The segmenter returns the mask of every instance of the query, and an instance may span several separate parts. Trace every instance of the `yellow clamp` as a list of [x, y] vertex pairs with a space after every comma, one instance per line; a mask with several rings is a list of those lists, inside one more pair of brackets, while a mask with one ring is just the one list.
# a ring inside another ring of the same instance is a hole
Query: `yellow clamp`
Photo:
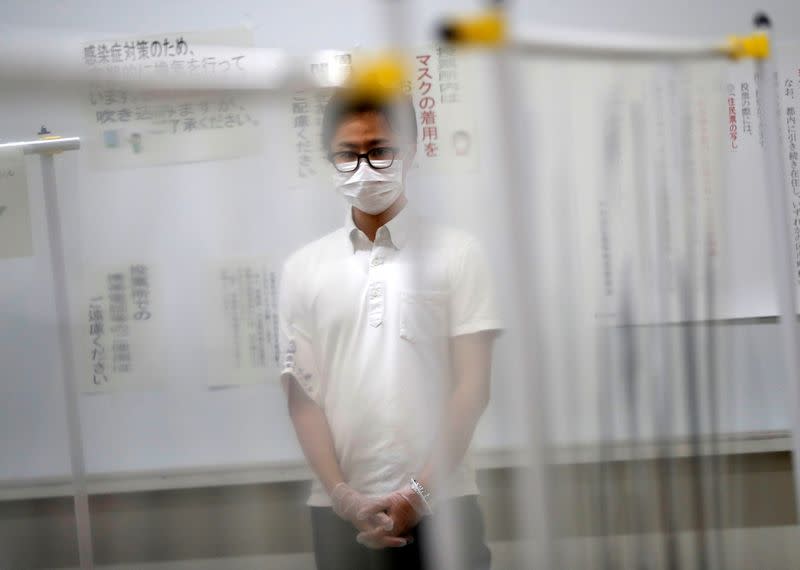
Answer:
[[506, 35], [507, 31], [506, 20], [501, 10], [495, 9], [474, 17], [447, 21], [441, 26], [440, 33], [443, 40], [451, 43], [481, 45], [497, 45], [506, 41]]
[[[41, 131], [38, 135], [39, 139], [44, 141], [57, 140], [62, 138], [61, 136], [53, 135], [49, 133], [45, 134], [44, 135]], [[56, 151], [51, 151], [47, 153], [49, 154], [57, 154], [61, 152], [62, 151], [58, 150]]]
[[345, 85], [354, 97], [380, 101], [395, 97], [403, 91], [403, 84], [407, 77], [406, 66], [402, 57], [395, 54], [388, 54], [359, 62], [354, 62], [352, 70]]
[[770, 51], [770, 45], [768, 36], [762, 32], [757, 32], [747, 36], [728, 36], [725, 51], [731, 59], [739, 59], [746, 58], [763, 59], [769, 57]]

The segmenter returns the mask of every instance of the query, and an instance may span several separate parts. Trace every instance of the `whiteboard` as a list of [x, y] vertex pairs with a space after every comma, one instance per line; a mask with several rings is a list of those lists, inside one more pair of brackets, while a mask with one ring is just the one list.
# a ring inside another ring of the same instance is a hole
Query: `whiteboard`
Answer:
[[[85, 152], [66, 154], [56, 159], [68, 267], [77, 373], [82, 387], [87, 376], [85, 349], [87, 301], [97, 274], [122, 265], [146, 263], [159, 278], [151, 283], [162, 314], [156, 350], [146, 356], [157, 365], [153, 384], [80, 395], [80, 416], [87, 471], [90, 475], [302, 461], [277, 375], [252, 385], [220, 386], [209, 376], [208, 341], [211, 270], [221, 261], [258, 257], [268, 259], [276, 270], [292, 251], [341, 225], [347, 208], [322, 177], [298, 183], [291, 167], [293, 149], [286, 146], [288, 99], [268, 98], [257, 111], [266, 131], [272, 134], [260, 152], [233, 159], [108, 170], [96, 170]], [[2, 272], [19, 276], [2, 282], [3, 312], [14, 317], [3, 321], [4, 388], [10, 392], [3, 405], [3, 423], [15, 437], [2, 439], [4, 456], [28, 457], [25, 461], [2, 462], [0, 481], [55, 477], [69, 474], [59, 356], [53, 327], [52, 279], [49, 273], [38, 159], [29, 157], [31, 208], [35, 230], [35, 258], [4, 263]], [[2, 107], [13, 123], [28, 124], [44, 109], [59, 108], [58, 122], [47, 126], [79, 135], [87, 146], [97, 134], [82, 121], [83, 93], [30, 93], [24, 84], [2, 92]], [[456, 181], [455, 187], [478, 188], [473, 171], [459, 174], [435, 169], [427, 175], [419, 168], [409, 179], [409, 194], [421, 210], [446, 207], [445, 196], [428, 188]], [[510, 424], [497, 429], [491, 425], [508, 423], [499, 388], [494, 411], [487, 413], [478, 443], [484, 447], [506, 447]], [[18, 337], [15, 321], [32, 327], [38, 314], [47, 315], [41, 328]], [[462, 222], [446, 220], [462, 226], [479, 219], [480, 203], [466, 207]], [[26, 343], [36, 337], [35, 349]]]
[[[162, 382], [158, 387], [81, 395], [80, 410], [87, 469], [90, 474], [137, 472], [302, 460], [279, 384], [271, 381], [244, 386], [209, 388], [202, 331], [207, 325], [202, 308], [207, 302], [208, 269], [220, 259], [266, 255], [278, 266], [292, 250], [341, 225], [344, 212], [341, 201], [319, 180], [297, 186], [289, 172], [272, 167], [287, 151], [280, 136], [269, 137], [263, 152], [243, 158], [112, 171], [94, 171], [80, 152], [56, 159], [74, 320], [81, 327], [86, 273], [119, 263], [148, 262], [166, 276], [161, 293], [165, 314]], [[15, 436], [0, 439], [0, 456], [16, 459], [0, 464], [0, 481], [69, 475], [60, 365], [53, 321], [52, 282], [48, 261], [38, 159], [29, 158], [30, 204], [34, 230], [34, 258], [2, 262], [0, 348], [3, 366], [1, 429]], [[513, 262], [503, 241], [496, 233], [504, 211], [490, 190], [497, 187], [503, 164], [496, 132], [498, 110], [491, 106], [492, 90], [487, 86], [477, 94], [476, 107], [487, 110], [475, 115], [480, 139], [480, 168], [465, 174], [417, 172], [409, 182], [409, 197], [429, 210], [446, 213], [445, 220], [474, 232], [486, 244], [498, 275], [510, 275]], [[733, 325], [733, 343], [742, 343], [741, 354], [752, 356], [731, 375], [734, 414], [726, 418], [725, 429], [738, 432], [787, 428], [782, 397], [774, 325]], [[23, 85], [1, 91], [0, 108], [11, 132], [24, 139], [32, 126], [45, 122], [51, 130], [90, 137], [80, 116], [81, 93], [33, 91]], [[492, 449], [518, 444], [525, 439], [518, 422], [527, 415], [512, 384], [530, 380], [519, 376], [509, 363], [518, 349], [510, 333], [497, 346], [492, 403], [477, 432], [476, 447]], [[731, 226], [753, 228], [735, 238], [742, 255], [741, 276], [770, 275], [760, 236], [769, 235], [754, 213], [763, 207], [750, 190], [731, 184], [731, 190], [754, 200], [747, 207], [732, 199]], [[769, 282], [755, 282], [731, 297], [731, 317], [774, 315]], [[268, 102], [262, 110], [265, 128], [281, 133], [285, 116]], [[589, 423], [571, 426], [569, 440], [586, 441], [595, 438]], [[513, 331], [514, 306], [508, 302], [502, 307]], [[499, 298], [510, 299], [506, 284], [499, 282]], [[765, 379], [776, 384], [765, 390]]]

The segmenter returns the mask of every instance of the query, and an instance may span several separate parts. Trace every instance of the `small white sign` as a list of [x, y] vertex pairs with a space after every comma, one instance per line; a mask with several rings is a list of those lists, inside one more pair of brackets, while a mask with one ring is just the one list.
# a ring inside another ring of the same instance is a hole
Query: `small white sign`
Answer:
[[209, 359], [209, 386], [229, 386], [255, 383], [278, 378], [280, 352], [277, 313], [277, 276], [267, 261], [259, 258], [225, 260], [215, 266], [212, 274], [211, 301], [208, 305], [209, 313], [207, 354]]
[[86, 321], [82, 324], [85, 332], [83, 336], [87, 368], [83, 383], [83, 392], [104, 392], [143, 387], [152, 387], [163, 383], [167, 344], [160, 341], [159, 334], [164, 321], [157, 277], [152, 267], [142, 263], [129, 263], [94, 273], [87, 289]]
[[21, 149], [0, 150], [0, 258], [29, 257], [33, 255], [31, 227], [24, 156]]
[[137, 80], [145, 78], [171, 77], [186, 80], [208, 76], [222, 81], [246, 77], [251, 55], [245, 48], [253, 45], [251, 31], [231, 30], [150, 35], [91, 42], [83, 46], [82, 63], [98, 81], [92, 83], [83, 105], [85, 119], [91, 133], [85, 144], [93, 166], [100, 169], [123, 168], [232, 158], [256, 154], [263, 148], [263, 127], [252, 100], [239, 91], [175, 91], [121, 87], [113, 80]]

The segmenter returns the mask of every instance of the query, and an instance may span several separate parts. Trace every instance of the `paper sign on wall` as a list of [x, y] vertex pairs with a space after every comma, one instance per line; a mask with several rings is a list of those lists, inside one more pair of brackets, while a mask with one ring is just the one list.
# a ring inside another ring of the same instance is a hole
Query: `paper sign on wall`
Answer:
[[211, 299], [208, 330], [209, 384], [215, 386], [238, 385], [277, 379], [280, 354], [277, 309], [277, 276], [266, 260], [248, 258], [223, 262], [217, 265], [212, 273]]
[[[245, 76], [248, 71], [248, 53], [229, 48], [253, 46], [252, 33], [244, 29], [226, 31], [165, 34], [114, 39], [89, 43], [83, 46], [82, 62], [97, 81], [92, 83], [83, 104], [85, 119], [91, 133], [86, 146], [95, 168], [119, 168], [231, 158], [258, 153], [263, 147], [263, 129], [253, 102], [241, 92], [209, 91], [171, 91], [128, 88], [103, 80], [136, 80], [144, 78], [171, 77], [186, 79], [209, 77], [223, 81]], [[225, 51], [218, 53], [208, 46], [225, 46]]]
[[418, 128], [418, 139], [417, 162], [422, 170], [428, 172], [471, 172], [475, 168], [477, 147], [475, 136], [474, 112], [470, 110], [471, 88], [470, 84], [471, 74], [468, 57], [451, 46], [438, 45], [417, 50], [413, 59], [409, 90], [413, 96]]
[[25, 165], [23, 152], [19, 149], [12, 149], [6, 150], [0, 149], [0, 258], [25, 257], [33, 254]]
[[[468, 57], [449, 46], [428, 46], [411, 51], [407, 63], [408, 78], [403, 87], [404, 91], [412, 96], [418, 131], [415, 165], [424, 173], [458, 172], [472, 172], [477, 164], [477, 148], [473, 115], [470, 109], [472, 68]], [[322, 116], [333, 89], [322, 88], [314, 90], [303, 90], [293, 93], [290, 102], [289, 124], [292, 131], [292, 145], [296, 151], [292, 186], [300, 186], [306, 181], [329, 171], [321, 141]], [[366, 56], [356, 51], [352, 52], [326, 50], [315, 54], [310, 64], [310, 73], [322, 86], [336, 86], [344, 83], [353, 66], [361, 64]]]
[[83, 379], [84, 392], [98, 392], [113, 391], [125, 388], [150, 387], [163, 382], [166, 345], [158, 341], [158, 328], [163, 321], [163, 307], [159, 301], [158, 289], [159, 285], [152, 267], [141, 263], [133, 263], [103, 270], [94, 276], [87, 290], [88, 296], [86, 320], [82, 325], [84, 332], [84, 353], [88, 367]]
[[[735, 189], [741, 192], [737, 200], [755, 199], [743, 193], [745, 189], [755, 195], [766, 206], [766, 200], [761, 193], [765, 185], [764, 135], [761, 122], [762, 114], [761, 95], [758, 88], [759, 80], [755, 68], [748, 65], [737, 65], [730, 68], [725, 95], [727, 118], [724, 135], [727, 139], [730, 179], [736, 182]], [[777, 54], [777, 74], [774, 79], [778, 88], [780, 145], [783, 155], [786, 218], [790, 233], [790, 250], [798, 300], [800, 300], [800, 142], [798, 142], [800, 105], [800, 48], [794, 44], [782, 45]], [[771, 280], [766, 278], [771, 268], [767, 267], [756, 269], [748, 266], [741, 269], [739, 275], [742, 282], [741, 309], [736, 316], [762, 316], [775, 314], [777, 310], [774, 304], [774, 286]], [[772, 247], [766, 238], [762, 250], [762, 255]], [[767, 217], [765, 211], [760, 216]]]

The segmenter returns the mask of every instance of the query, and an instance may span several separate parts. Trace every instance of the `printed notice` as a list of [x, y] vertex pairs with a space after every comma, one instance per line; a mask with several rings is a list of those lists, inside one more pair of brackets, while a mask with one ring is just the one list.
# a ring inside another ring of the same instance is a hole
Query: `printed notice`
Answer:
[[[231, 158], [259, 153], [263, 146], [262, 127], [252, 99], [239, 92], [213, 91], [167, 91], [135, 87], [136, 81], [143, 79], [174, 78], [192, 80], [207, 76], [222, 82], [246, 76], [248, 70], [248, 53], [242, 48], [253, 45], [251, 34], [245, 30], [165, 34], [157, 36], [141, 36], [93, 42], [83, 46], [82, 63], [97, 80], [92, 83], [83, 105], [86, 120], [93, 136], [89, 137], [87, 146], [94, 168], [119, 168]], [[213, 46], [225, 46], [225, 51], [215, 52]]]
[[781, 134], [784, 138], [783, 143], [785, 166], [786, 186], [788, 193], [788, 220], [790, 225], [791, 241], [791, 252], [794, 276], [797, 284], [797, 295], [800, 300], [800, 144], [798, 140], [798, 120], [800, 113], [800, 48], [786, 51], [778, 80], [781, 100], [780, 128]]
[[294, 171], [294, 185], [298, 185], [317, 176], [320, 172], [326, 172], [326, 159], [321, 144], [322, 119], [325, 107], [332, 92], [331, 87], [343, 83], [351, 71], [352, 53], [328, 50], [314, 55], [310, 63], [310, 75], [323, 87], [318, 89], [298, 90], [291, 95], [289, 118], [293, 145], [295, 150]]
[[266, 260], [248, 258], [223, 262], [217, 265], [212, 274], [209, 333], [209, 385], [222, 386], [248, 384], [277, 378], [280, 355], [277, 309], [277, 275]]
[[471, 74], [468, 58], [451, 46], [438, 45], [417, 50], [412, 63], [409, 90], [413, 96], [418, 128], [417, 159], [420, 169], [427, 172], [471, 172], [477, 163], [476, 156], [475, 126], [472, 120], [474, 113], [470, 108], [471, 92], [469, 81]]
[[[430, 46], [413, 50], [407, 62], [407, 79], [402, 89], [413, 98], [418, 133], [415, 166], [424, 172], [471, 172], [477, 164], [473, 114], [470, 110], [472, 69], [468, 58], [449, 46]], [[289, 124], [292, 134], [291, 138], [295, 152], [293, 167], [294, 186], [301, 185], [320, 174], [330, 172], [321, 143], [321, 129], [323, 113], [334, 86], [343, 85], [355, 64], [359, 65], [364, 59], [359, 52], [325, 51], [315, 55], [310, 64], [310, 73], [322, 87], [315, 90], [301, 90], [292, 94], [290, 102]]]
[[[730, 186], [730, 208], [740, 223], [749, 223], [750, 217], [758, 224], [769, 218], [766, 198], [763, 192], [765, 182], [764, 135], [761, 118], [763, 114], [758, 74], [754, 66], [739, 64], [730, 68], [726, 92], [727, 122], [725, 130], [729, 151], [727, 163], [728, 179], [736, 182]], [[777, 61], [776, 83], [779, 106], [778, 128], [784, 163], [785, 207], [791, 242], [790, 250], [797, 297], [800, 301], [800, 143], [798, 139], [800, 116], [800, 47], [794, 44], [784, 44], [776, 51]], [[776, 314], [778, 310], [774, 300], [774, 285], [771, 278], [773, 270], [767, 262], [772, 246], [767, 232], [746, 232], [730, 230], [730, 251], [744, 261], [734, 264], [733, 284], [736, 302], [735, 316], [763, 316]]]
[[152, 266], [140, 263], [133, 263], [103, 271], [92, 280], [86, 310], [86, 320], [82, 325], [85, 331], [85, 356], [88, 367], [84, 376], [83, 387], [85, 392], [113, 391], [126, 388], [150, 387], [163, 381], [164, 343], [159, 342], [157, 326], [163, 321], [162, 312], [156, 293], [158, 285]]
[[29, 257], [33, 254], [25, 165], [23, 152], [19, 148], [9, 150], [0, 150], [0, 258]]

